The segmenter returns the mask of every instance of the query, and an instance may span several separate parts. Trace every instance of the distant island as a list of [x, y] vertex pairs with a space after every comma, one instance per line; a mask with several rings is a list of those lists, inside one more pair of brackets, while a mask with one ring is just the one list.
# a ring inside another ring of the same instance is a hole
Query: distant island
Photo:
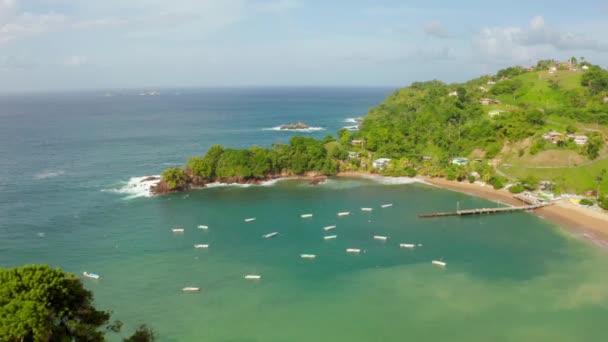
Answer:
[[282, 125], [280, 126], [280, 130], [297, 130], [308, 129], [311, 127], [301, 122], [296, 123], [298, 124], [292, 124]]
[[[514, 66], [463, 83], [447, 84], [439, 81], [417, 82], [396, 91], [363, 118], [351, 119], [358, 123], [357, 130], [345, 128], [320, 140], [309, 137], [293, 137], [288, 144], [275, 144], [269, 148], [255, 146], [248, 149], [236, 149], [214, 146], [203, 156], [190, 158], [183, 168], [171, 168], [164, 171], [160, 183], [151, 191], [160, 194], [200, 187], [212, 182], [249, 183], [289, 176], [309, 177], [330, 176], [343, 172], [373, 173], [389, 176], [411, 176], [422, 175], [466, 182], [488, 184], [496, 189], [507, 188], [513, 193], [535, 191], [548, 197], [564, 193], [587, 195], [581, 203], [608, 208], [608, 174], [608, 150], [605, 145], [608, 132], [608, 71], [583, 59], [573, 58], [566, 61], [542, 60], [534, 66]], [[300, 122], [281, 126], [281, 130], [305, 129], [310, 127]]]

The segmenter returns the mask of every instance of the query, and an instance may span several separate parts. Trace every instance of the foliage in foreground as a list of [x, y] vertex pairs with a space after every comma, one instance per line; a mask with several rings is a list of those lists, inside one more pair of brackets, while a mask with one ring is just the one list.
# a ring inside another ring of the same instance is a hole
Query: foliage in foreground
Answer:
[[[105, 333], [109, 331], [118, 332], [122, 324], [118, 321], [109, 324], [110, 312], [98, 310], [93, 306], [93, 297], [92, 292], [84, 288], [79, 278], [72, 274], [44, 265], [28, 265], [21, 267], [6, 269], [0, 268], [0, 341], [14, 342], [37, 341], [104, 341]], [[136, 341], [154, 341], [152, 333], [152, 339]]]

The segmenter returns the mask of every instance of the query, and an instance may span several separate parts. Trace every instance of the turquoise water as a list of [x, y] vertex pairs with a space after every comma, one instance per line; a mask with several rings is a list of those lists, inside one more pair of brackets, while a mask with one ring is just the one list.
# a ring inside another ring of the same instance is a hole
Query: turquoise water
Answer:
[[[416, 213], [452, 209], [458, 201], [462, 208], [493, 205], [487, 201], [421, 184], [384, 184], [380, 181], [357, 179], [336, 179], [312, 188], [304, 181], [282, 181], [270, 186], [222, 187], [160, 197], [137, 197], [123, 190], [129, 178], [157, 173], [168, 164], [177, 163], [216, 142], [237, 146], [286, 141], [290, 133], [265, 130], [279, 124], [301, 120], [327, 130], [308, 133], [320, 137], [341, 127], [345, 118], [358, 116], [389, 92], [381, 89], [287, 91], [202, 91], [180, 97], [142, 99], [134, 96], [108, 99], [93, 94], [1, 99], [0, 146], [3, 157], [0, 178], [0, 266], [45, 262], [79, 274], [84, 270], [101, 274], [101, 281], [84, 280], [100, 307], [114, 310], [114, 317], [125, 322], [126, 331], [143, 322], [153, 326], [162, 341], [602, 341], [608, 332], [604, 322], [608, 314], [608, 259], [605, 252], [528, 213], [460, 218], [418, 219]], [[201, 286], [201, 293], [183, 294], [181, 287]], [[260, 282], [243, 280], [245, 274], [262, 274]], [[435, 258], [448, 262], [445, 270], [430, 264]], [[412, 250], [399, 248], [399, 243], [423, 244]], [[347, 255], [345, 248], [362, 248], [361, 255]], [[299, 254], [317, 254], [316, 260], [302, 260]], [[209, 243], [209, 250], [193, 249], [197, 243]], [[265, 240], [261, 235], [276, 231], [281, 235]], [[170, 232], [176, 225], [185, 228], [183, 235]], [[372, 239], [375, 234], [389, 237], [385, 242]], [[337, 229], [324, 233], [323, 227], [336, 224]], [[337, 240], [325, 241], [323, 235], [338, 235]], [[351, 211], [351, 216], [337, 217], [341, 211]], [[313, 218], [303, 219], [300, 214], [314, 213]], [[196, 229], [197, 225], [209, 225], [208, 231]], [[361, 207], [373, 207], [373, 212], [361, 212]], [[381, 209], [383, 203], [393, 203], [393, 207]], [[251, 216], [257, 221], [244, 223]]]

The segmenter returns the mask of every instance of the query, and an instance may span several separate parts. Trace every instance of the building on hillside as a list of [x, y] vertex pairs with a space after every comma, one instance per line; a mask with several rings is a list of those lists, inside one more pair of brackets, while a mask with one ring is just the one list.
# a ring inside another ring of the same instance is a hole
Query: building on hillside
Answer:
[[452, 165], [465, 166], [468, 164], [468, 158], [465, 158], [459, 157], [457, 158], [453, 158], [451, 161], [451, 163]]
[[536, 69], [532, 66], [527, 66], [522, 68], [528, 72], [531, 72], [535, 70]]
[[588, 141], [588, 137], [585, 135], [580, 135], [568, 134], [568, 138], [573, 140], [576, 144], [580, 146], [584, 146]]
[[363, 145], [364, 143], [364, 141], [362, 140], [352, 140], [351, 143], [353, 145]]
[[604, 104], [605, 103], [608, 103], [608, 96], [605, 96], [603, 99]]
[[422, 157], [423, 161], [428, 161], [432, 160], [432, 157], [430, 156], [424, 156]]
[[348, 159], [353, 159], [360, 158], [361, 156], [359, 152], [351, 151], [349, 151], [348, 154]]
[[479, 101], [481, 105], [485, 105], [494, 104], [500, 104], [500, 101], [498, 100], [486, 98], [484, 98]]
[[487, 85], [494, 85], [497, 83], [495, 81], [489, 80], [488, 82], [487, 80]]
[[469, 177], [473, 177], [476, 180], [480, 179], [481, 176], [480, 175], [478, 172], [472, 171], [473, 172], [469, 172], [467, 176]]
[[589, 69], [588, 65], [584, 65], [580, 68], [583, 70], [588, 70]]
[[482, 86], [481, 85], [478, 89], [483, 92], [487, 92], [488, 90], [488, 89]]
[[385, 169], [388, 164], [391, 160], [392, 159], [386, 158], [380, 158], [373, 161], [372, 165], [374, 169], [383, 170]]
[[541, 190], [548, 191], [552, 191], [556, 185], [555, 182], [546, 180], [541, 180], [539, 183], [539, 187]]
[[553, 131], [552, 131], [542, 135], [542, 138], [546, 140], [551, 142], [551, 143], [555, 144], [559, 141], [560, 141], [563, 135], [560, 133]]
[[456, 91], [453, 91], [449, 93], [448, 94], [449, 97], [454, 97], [458, 96], [458, 92]]
[[556, 66], [552, 66], [549, 68], [549, 72], [551, 73], [557, 71], [557, 67]]

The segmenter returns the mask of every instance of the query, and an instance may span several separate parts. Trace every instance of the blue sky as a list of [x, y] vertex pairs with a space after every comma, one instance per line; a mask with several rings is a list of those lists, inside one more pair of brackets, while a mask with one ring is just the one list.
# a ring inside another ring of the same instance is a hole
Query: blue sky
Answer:
[[103, 0], [0, 0], [0, 92], [104, 88], [146, 88], [180, 86], [258, 86], [305, 85], [402, 86], [418, 80], [438, 79], [448, 82], [461, 81], [514, 64], [528, 65], [541, 58], [585, 57], [596, 64], [608, 66], [608, 1], [500, 1], [402, 1], [230, 0]]

